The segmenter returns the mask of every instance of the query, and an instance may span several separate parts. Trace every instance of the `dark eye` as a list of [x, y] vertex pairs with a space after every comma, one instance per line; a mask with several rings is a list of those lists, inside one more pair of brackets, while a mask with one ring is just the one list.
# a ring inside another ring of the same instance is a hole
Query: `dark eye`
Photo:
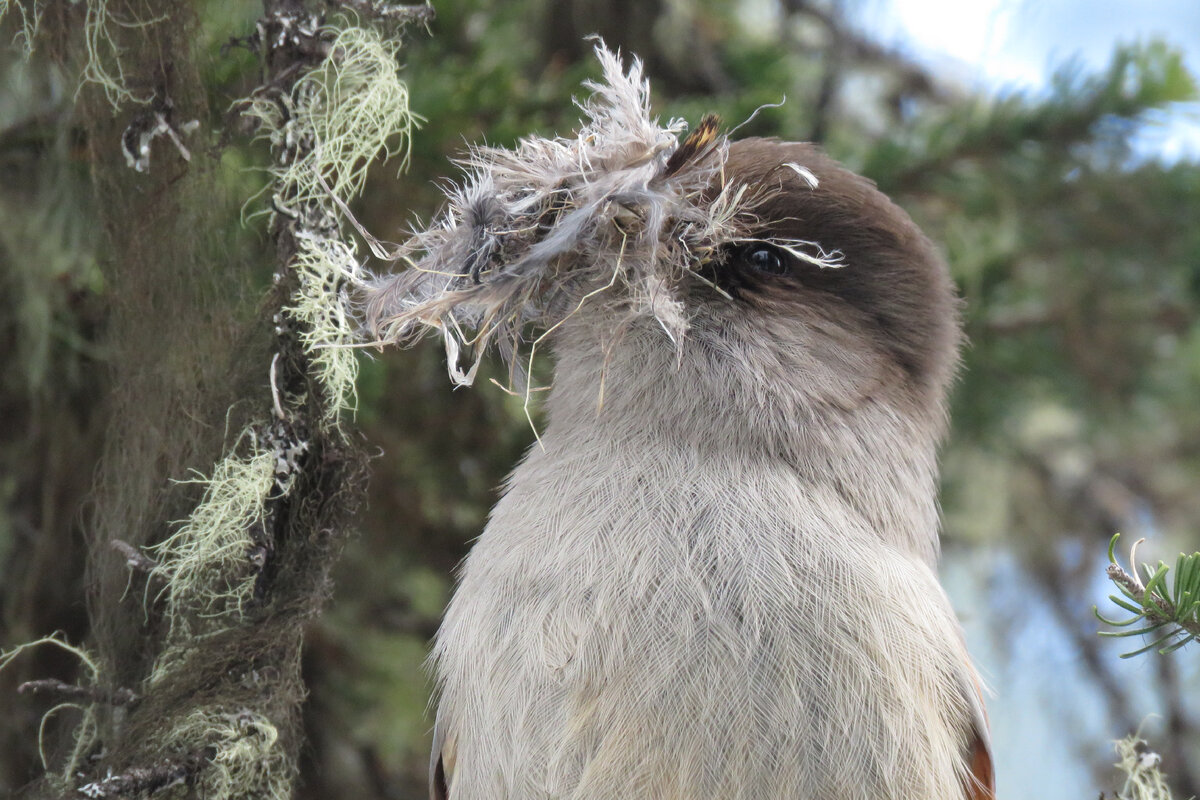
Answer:
[[790, 258], [778, 248], [771, 245], [761, 244], [746, 246], [739, 255], [739, 259], [745, 267], [760, 273], [770, 275], [785, 275], [790, 273]]

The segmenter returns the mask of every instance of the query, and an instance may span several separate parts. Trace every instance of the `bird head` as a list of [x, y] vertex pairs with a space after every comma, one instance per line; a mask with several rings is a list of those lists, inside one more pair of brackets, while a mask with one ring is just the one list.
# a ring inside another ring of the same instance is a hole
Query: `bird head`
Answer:
[[945, 266], [911, 219], [866, 180], [846, 170], [811, 145], [766, 139], [728, 140], [715, 117], [707, 117], [688, 135], [679, 119], [662, 124], [649, 113], [649, 88], [637, 61], [625, 72], [617, 55], [597, 47], [604, 77], [580, 106], [586, 118], [573, 138], [523, 138], [514, 149], [478, 147], [463, 158], [464, 179], [448, 191], [446, 209], [404, 244], [405, 271], [373, 281], [363, 302], [364, 326], [375, 341], [408, 343], [428, 332], [438, 332], [446, 343], [451, 378], [470, 384], [484, 350], [495, 345], [519, 390], [539, 352], [556, 351], [556, 379], [591, 384], [598, 406], [673, 394], [656, 405], [668, 415], [707, 409], [710, 417], [772, 412], [785, 419], [827, 408], [851, 409], [868, 398], [885, 397], [941, 427], [943, 397], [956, 363], [959, 338], [955, 294]]

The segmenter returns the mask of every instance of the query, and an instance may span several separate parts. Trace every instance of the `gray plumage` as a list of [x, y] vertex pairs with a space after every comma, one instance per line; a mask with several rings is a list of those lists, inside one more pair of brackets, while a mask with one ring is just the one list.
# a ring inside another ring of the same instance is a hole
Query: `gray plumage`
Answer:
[[464, 567], [431, 656], [438, 690], [433, 790], [455, 800], [794, 799], [808, 800], [990, 798], [987, 737], [978, 684], [952, 610], [937, 580], [936, 449], [945, 428], [945, 392], [957, 362], [959, 336], [953, 288], [944, 266], [910, 219], [869, 184], [806, 145], [758, 139], [729, 143], [708, 129], [679, 144], [676, 128], [651, 122], [638, 64], [627, 74], [601, 49], [606, 78], [576, 139], [526, 140], [514, 151], [477, 151], [446, 215], [410, 244], [414, 269], [379, 284], [365, 301], [368, 323], [381, 339], [407, 341], [429, 326], [443, 332], [457, 378], [470, 380], [458, 354], [495, 340], [518, 366], [531, 329], [549, 332], [555, 367], [544, 432], [512, 476]]

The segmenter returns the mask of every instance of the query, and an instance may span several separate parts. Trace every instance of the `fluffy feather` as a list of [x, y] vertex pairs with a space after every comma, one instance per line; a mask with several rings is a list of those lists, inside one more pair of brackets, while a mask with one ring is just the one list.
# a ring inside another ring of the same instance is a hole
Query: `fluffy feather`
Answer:
[[[481, 354], [494, 342], [513, 368], [518, 382], [527, 365], [519, 356], [530, 331], [549, 331], [587, 303], [607, 303], [630, 318], [651, 317], [676, 341], [687, 335], [688, 317], [675, 291], [683, 273], [692, 271], [721, 246], [748, 236], [747, 225], [763, 195], [732, 187], [715, 193], [710, 190], [728, 155], [727, 137], [718, 134], [715, 117], [706, 119], [691, 137], [679, 142], [686, 123], [675, 118], [663, 126], [649, 112], [649, 85], [636, 58], [626, 74], [617, 55], [601, 46], [596, 49], [605, 80], [585, 84], [594, 94], [579, 105], [586, 119], [574, 138], [523, 138], [515, 150], [476, 146], [461, 163], [467, 175], [461, 186], [451, 187], [446, 208], [428, 228], [414, 232], [400, 254], [410, 269], [373, 282], [364, 305], [365, 327], [379, 343], [408, 343], [434, 329], [445, 338], [452, 380], [470, 385]], [[778, 242], [815, 263], [836, 267], [839, 258], [806, 241]]]

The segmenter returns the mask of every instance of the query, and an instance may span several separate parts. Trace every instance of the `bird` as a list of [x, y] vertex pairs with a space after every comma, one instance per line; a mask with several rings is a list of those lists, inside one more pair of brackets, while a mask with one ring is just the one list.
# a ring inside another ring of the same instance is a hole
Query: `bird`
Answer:
[[374, 288], [366, 312], [376, 337], [397, 339], [433, 328], [445, 336], [452, 370], [464, 383], [474, 375], [455, 364], [463, 351], [495, 337], [511, 359], [531, 320], [543, 328], [535, 342], [552, 351], [553, 371], [543, 429], [508, 479], [481, 535], [465, 558], [431, 653], [438, 703], [429, 778], [433, 800], [993, 800], [995, 787], [983, 691], [959, 623], [937, 576], [939, 524], [937, 451], [948, 427], [947, 395], [960, 363], [960, 302], [944, 259], [909, 216], [874, 186], [810, 144], [763, 138], [728, 139], [711, 116], [682, 140], [648, 117], [648, 92], [637, 61], [626, 74], [613, 53], [597, 48], [606, 74], [576, 139], [528, 139], [513, 151], [476, 151], [472, 178], [452, 197], [451, 210], [417, 240], [424, 269]]

